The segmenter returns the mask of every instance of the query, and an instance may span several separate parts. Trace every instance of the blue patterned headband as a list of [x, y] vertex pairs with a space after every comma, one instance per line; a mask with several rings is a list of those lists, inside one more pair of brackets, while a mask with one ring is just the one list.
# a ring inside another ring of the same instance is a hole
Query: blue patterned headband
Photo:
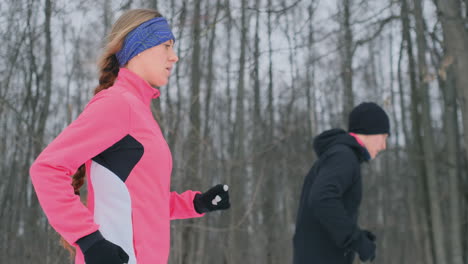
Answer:
[[171, 39], [175, 41], [175, 38], [168, 24], [166, 19], [162, 17], [157, 17], [143, 23], [133, 30], [126, 36], [122, 49], [118, 52], [116, 54], [120, 67], [124, 66], [131, 59], [137, 55], [145, 50], [153, 47], [163, 43]]

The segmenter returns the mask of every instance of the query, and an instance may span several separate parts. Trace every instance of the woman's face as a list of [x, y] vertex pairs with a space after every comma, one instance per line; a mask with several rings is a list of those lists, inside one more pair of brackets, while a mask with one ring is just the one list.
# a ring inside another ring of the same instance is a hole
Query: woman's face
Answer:
[[170, 40], [161, 44], [145, 50], [130, 60], [127, 65], [127, 68], [135, 73], [152, 85], [159, 87], [167, 84], [174, 65], [178, 60], [178, 58], [174, 50], [174, 44], [173, 40]]

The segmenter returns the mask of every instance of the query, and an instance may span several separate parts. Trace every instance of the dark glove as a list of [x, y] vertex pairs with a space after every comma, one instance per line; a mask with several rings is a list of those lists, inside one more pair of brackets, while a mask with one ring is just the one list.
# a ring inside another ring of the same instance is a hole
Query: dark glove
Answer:
[[76, 242], [80, 247], [84, 255], [85, 263], [88, 264], [123, 264], [128, 263], [129, 257], [125, 251], [119, 246], [114, 244], [103, 237], [99, 231], [93, 233], [80, 239]]
[[371, 232], [367, 231], [361, 231], [358, 239], [354, 241], [352, 245], [351, 246], [353, 250], [359, 254], [359, 257], [362, 262], [371, 261], [371, 262], [375, 259], [376, 253], [376, 245], [374, 241], [370, 238], [377, 238]]
[[376, 238], [377, 240], [375, 233], [374, 235], [371, 231], [365, 230], [362, 231], [365, 233], [365, 234], [371, 241], [376, 242]]
[[212, 211], [217, 210], [224, 210], [230, 208], [229, 196], [228, 189], [227, 185], [218, 184], [210, 189], [204, 193], [200, 194], [196, 194], [194, 200], [193, 199], [195, 209], [199, 214]]

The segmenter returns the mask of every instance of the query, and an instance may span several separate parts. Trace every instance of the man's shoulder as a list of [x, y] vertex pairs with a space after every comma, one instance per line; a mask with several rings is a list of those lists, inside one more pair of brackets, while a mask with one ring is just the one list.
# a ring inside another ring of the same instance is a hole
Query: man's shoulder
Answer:
[[325, 151], [323, 156], [327, 156], [328, 157], [332, 156], [337, 157], [356, 157], [356, 156], [353, 149], [349, 146], [345, 144], [337, 144], [332, 146], [326, 151]]

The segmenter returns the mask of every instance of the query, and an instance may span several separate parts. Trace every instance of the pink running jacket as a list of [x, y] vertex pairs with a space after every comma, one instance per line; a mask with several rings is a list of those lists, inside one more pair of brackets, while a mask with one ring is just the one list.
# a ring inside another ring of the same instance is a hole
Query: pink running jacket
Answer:
[[[150, 109], [150, 101], [161, 93], [127, 68], [121, 68], [114, 85], [94, 96], [79, 117], [73, 122], [54, 140], [46, 147], [33, 164], [30, 170], [31, 178], [40, 203], [52, 226], [71, 244], [77, 248], [76, 264], [84, 263], [83, 255], [75, 242], [82, 237], [99, 230], [106, 239], [122, 247], [130, 258], [129, 264], [167, 264], [170, 245], [170, 220], [203, 216], [195, 211], [193, 203], [194, 195], [200, 192], [188, 191], [181, 194], [170, 192], [170, 179], [172, 167], [172, 159], [170, 150]], [[71, 177], [81, 164], [86, 164], [88, 188], [88, 206], [83, 205], [71, 186]]]

